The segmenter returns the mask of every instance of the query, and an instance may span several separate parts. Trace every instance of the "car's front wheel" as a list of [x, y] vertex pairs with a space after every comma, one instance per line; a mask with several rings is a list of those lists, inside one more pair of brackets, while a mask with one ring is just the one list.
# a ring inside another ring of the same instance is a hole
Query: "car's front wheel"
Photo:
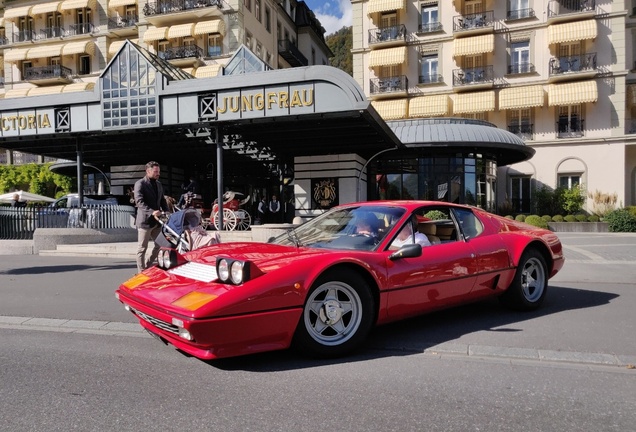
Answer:
[[321, 357], [334, 357], [344, 355], [359, 346], [368, 335], [373, 325], [375, 308], [372, 294], [368, 285], [360, 275], [341, 269], [324, 275], [318, 279], [308, 294], [301, 319], [298, 325], [295, 336], [295, 344], [302, 352]]
[[546, 295], [548, 284], [548, 272], [546, 262], [544, 258], [540, 252], [534, 249], [529, 249], [524, 252], [519, 262], [513, 281], [510, 286], [500, 297], [503, 304], [514, 309], [521, 310], [533, 310], [538, 308], [542, 303]]

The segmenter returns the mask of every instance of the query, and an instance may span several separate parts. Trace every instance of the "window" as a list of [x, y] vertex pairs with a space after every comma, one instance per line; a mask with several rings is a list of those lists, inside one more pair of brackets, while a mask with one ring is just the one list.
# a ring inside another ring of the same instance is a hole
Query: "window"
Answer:
[[271, 33], [271, 10], [269, 6], [266, 6], [265, 9], [265, 27], [268, 32]]
[[261, 8], [261, 4], [260, 0], [253, 0], [255, 1], [254, 6], [255, 4], [254, 13], [256, 18], [260, 23], [261, 21], [261, 11], [260, 6]]
[[78, 71], [79, 75], [85, 75], [90, 74], [91, 68], [90, 66], [91, 60], [89, 55], [81, 55], [78, 60]]
[[421, 71], [420, 78], [419, 82], [425, 84], [431, 83], [435, 83], [439, 82], [438, 73], [438, 53], [426, 53], [421, 55], [420, 63], [421, 65]]
[[483, 5], [481, 0], [468, 0], [465, 2], [464, 11], [464, 15], [479, 13], [483, 12]]
[[76, 19], [75, 32], [71, 34], [89, 34], [92, 30], [92, 26], [91, 21], [92, 13], [91, 9], [83, 8], [81, 9], [76, 9]]
[[527, 18], [531, 16], [531, 10], [529, 7], [529, 0], [508, 0], [508, 8], [507, 19], [513, 20]]
[[314, 47], [312, 47], [311, 50], [311, 65], [315, 65], [316, 63], [316, 52]]
[[222, 37], [218, 34], [209, 34], [207, 41], [207, 57], [213, 57], [218, 56], [222, 54]]
[[386, 13], [382, 14], [380, 22], [380, 27], [383, 28], [397, 26], [397, 14], [394, 12], [390, 13]]
[[276, 35], [276, 39], [277, 41], [281, 40], [281, 33], [282, 35], [281, 27], [281, 23], [279, 22], [277, 22]]
[[244, 7], [248, 10], [251, 11], [251, 0], [244, 0], [243, 5], [244, 3]]
[[456, 115], [456, 117], [471, 119], [476, 120], [488, 121], [487, 113], [485, 112], [480, 112], [478, 113], [464, 113]]
[[248, 31], [246, 31], [245, 38], [245, 44], [251, 51], [252, 49], [252, 41], [253, 37], [251, 33]]
[[422, 4], [421, 17], [421, 32], [432, 32], [441, 30], [441, 25], [439, 22], [438, 10], [438, 6], [437, 2], [433, 3], [428, 3]]
[[510, 202], [512, 206], [512, 211], [516, 213], [531, 213], [531, 176], [521, 176], [519, 177], [511, 177], [510, 194]]
[[24, 81], [24, 79], [26, 75], [27, 70], [29, 70], [33, 66], [31, 61], [23, 61], [22, 64], [22, 77]]
[[579, 137], [583, 135], [583, 120], [581, 117], [582, 106], [580, 105], [559, 106], [557, 111], [558, 113], [557, 125], [558, 129], [558, 137], [562, 138], [573, 137]]
[[563, 175], [559, 174], [559, 187], [567, 189], [571, 189], [576, 186], [581, 184], [581, 174], [569, 174]]
[[533, 112], [531, 108], [524, 108], [526, 109], [507, 110], [508, 122], [507, 120], [508, 127], [508, 131], [516, 135], [525, 140], [531, 140], [533, 133], [533, 125], [532, 114]]
[[530, 41], [521, 41], [512, 43], [510, 48], [511, 60], [509, 74], [518, 74], [527, 73], [531, 72], [530, 53]]
[[20, 17], [18, 24], [19, 31], [17, 35], [17, 40], [14, 40], [14, 42], [19, 42], [30, 41], [35, 38], [34, 29], [34, 21], [32, 17]]
[[571, 44], [560, 44], [558, 50], [559, 54], [558, 63], [558, 69], [557, 73], [562, 73], [572, 71], [581, 71], [581, 56], [582, 48], [580, 42], [576, 42]]

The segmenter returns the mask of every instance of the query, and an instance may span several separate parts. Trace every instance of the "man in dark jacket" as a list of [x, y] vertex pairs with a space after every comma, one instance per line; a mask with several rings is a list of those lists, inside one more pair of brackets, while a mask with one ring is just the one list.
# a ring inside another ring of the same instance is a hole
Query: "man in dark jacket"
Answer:
[[[160, 172], [160, 165], [154, 161], [146, 163], [146, 175], [135, 183], [134, 188], [134, 198], [137, 209], [136, 222], [136, 226], [138, 229], [138, 246], [136, 260], [138, 273], [151, 266], [157, 258], [160, 246], [155, 240], [161, 232], [161, 227], [155, 217], [160, 215], [162, 211], [168, 211], [168, 206], [164, 196], [162, 184], [159, 182]], [[148, 244], [152, 238], [154, 246], [149, 258], [146, 260], [146, 255]]]

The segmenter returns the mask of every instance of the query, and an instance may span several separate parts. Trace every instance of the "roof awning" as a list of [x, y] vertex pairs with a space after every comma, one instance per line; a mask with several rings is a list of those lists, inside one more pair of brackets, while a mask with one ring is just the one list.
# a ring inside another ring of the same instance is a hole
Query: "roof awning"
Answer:
[[28, 16], [32, 7], [33, 6], [22, 6], [24, 7], [19, 7], [7, 9], [5, 9], [4, 15], [4, 19], [11, 20], [19, 17]]
[[410, 99], [408, 112], [410, 118], [419, 117], [427, 117], [444, 116], [449, 113], [449, 100], [448, 95], [432, 95], [430, 96], [419, 97]]
[[110, 0], [108, 3], [108, 8], [110, 9], [125, 6], [132, 5], [137, 3], [137, 0]]
[[31, 9], [30, 14], [32, 16], [49, 13], [56, 12], [58, 11], [61, 3], [60, 1], [56, 1], [58, 2], [53, 2], [34, 5]]
[[595, 80], [588, 81], [585, 81], [562, 84], [553, 84], [548, 87], [548, 106], [557, 106], [570, 105], [584, 103], [592, 103], [598, 101], [598, 95], [597, 84]]
[[456, 114], [462, 114], [495, 111], [495, 91], [485, 91], [487, 92], [468, 93], [455, 95], [453, 112]]
[[548, 43], [552, 45], [553, 44], [564, 43], [585, 40], [597, 38], [597, 24], [595, 19], [589, 19], [591, 20], [578, 21], [562, 24], [556, 24], [548, 26]]
[[499, 109], [520, 109], [532, 107], [544, 106], [544, 91], [542, 85], [535, 85], [533, 86], [529, 86], [509, 88], [502, 89], [499, 93]]
[[77, 42], [73, 42], [65, 44], [62, 50], [62, 54], [66, 56], [67, 55], [82, 54], [94, 54], [95, 48], [93, 41], [79, 41]]
[[62, 92], [65, 93], [75, 92], [82, 91], [89, 91], [94, 89], [95, 83], [91, 82], [76, 82], [78, 83], [74, 83], [63, 86]]
[[212, 34], [218, 33], [225, 37], [226, 31], [226, 27], [224, 21], [220, 19], [205, 21], [196, 23], [194, 28], [193, 35]]
[[223, 66], [219, 64], [210, 65], [199, 67], [195, 70], [193, 75], [197, 78], [203, 78], [216, 77]]
[[407, 117], [408, 99], [397, 99], [396, 100], [384, 101], [373, 101], [371, 104], [385, 121], [388, 120], [392, 120], [403, 119]]
[[167, 38], [172, 39], [192, 36], [193, 29], [195, 24], [193, 23], [189, 23], [185, 24], [170, 26], [167, 33]]
[[143, 36], [143, 42], [151, 42], [159, 40], [167, 39], [168, 27], [148, 27]]
[[91, 9], [95, 9], [96, 4], [96, 0], [64, 0], [60, 7], [60, 11], [78, 9], [86, 8]]
[[485, 53], [489, 53], [494, 51], [494, 34], [487, 34], [478, 36], [456, 39], [454, 41], [454, 47], [453, 56], [455, 57], [480, 54]]
[[6, 90], [4, 97], [5, 99], [14, 98], [25, 97], [27, 96], [29, 92], [33, 87], [28, 87], [30, 88], [22, 88]]
[[373, 13], [405, 9], [405, 0], [370, 0], [367, 5], [367, 15], [373, 14]]
[[407, 47], [398, 47], [371, 51], [369, 59], [369, 67], [387, 66], [403, 64], [407, 61]]
[[[109, 45], [108, 50], [108, 55], [110, 56], [114, 56], [124, 44], [125, 44], [126, 40], [117, 40], [119, 41], [114, 41]], [[135, 44], [138, 44], [138, 39], [131, 39], [130, 41]]]
[[65, 44], [55, 44], [53, 45], [45, 45], [37, 46], [33, 48], [29, 49], [26, 58], [29, 59], [47, 58], [52, 57], [57, 57], [61, 56], [62, 50]]
[[27, 58], [27, 54], [29, 50], [30, 49], [27, 48], [23, 49], [14, 49], [8, 50], [4, 52], [4, 60], [7, 62], [16, 62], [24, 60]]
[[57, 85], [59, 86], [49, 86], [37, 87], [31, 88], [28, 92], [28, 96], [46, 95], [62, 93], [63, 89], [66, 86], [62, 85]]

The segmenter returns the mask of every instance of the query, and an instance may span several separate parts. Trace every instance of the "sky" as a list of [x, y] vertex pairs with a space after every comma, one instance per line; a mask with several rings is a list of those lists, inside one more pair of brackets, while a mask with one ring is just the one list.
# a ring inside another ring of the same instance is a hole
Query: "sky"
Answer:
[[325, 36], [331, 35], [345, 26], [351, 26], [352, 20], [352, 6], [350, 0], [304, 0], [307, 5], [314, 13], [326, 31]]

